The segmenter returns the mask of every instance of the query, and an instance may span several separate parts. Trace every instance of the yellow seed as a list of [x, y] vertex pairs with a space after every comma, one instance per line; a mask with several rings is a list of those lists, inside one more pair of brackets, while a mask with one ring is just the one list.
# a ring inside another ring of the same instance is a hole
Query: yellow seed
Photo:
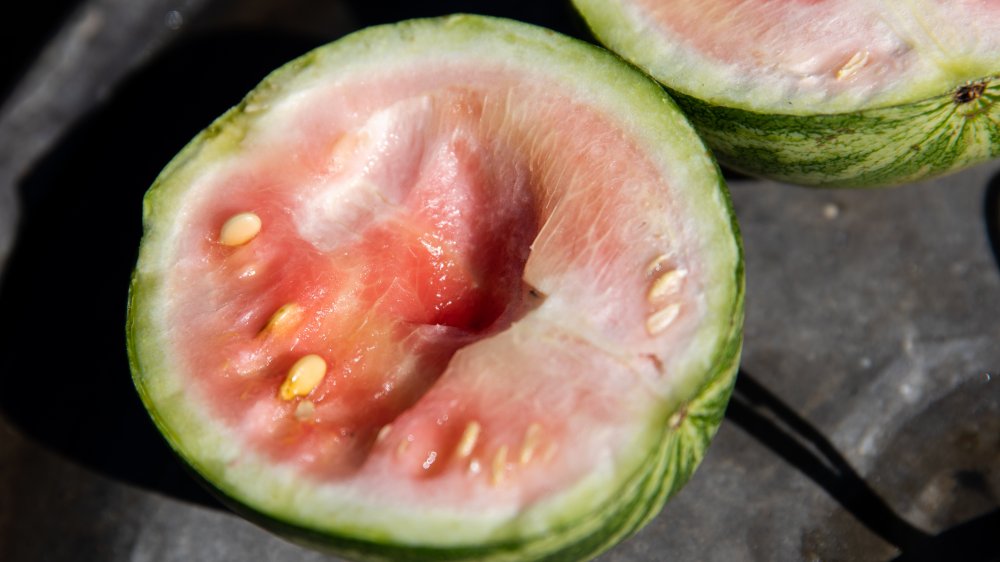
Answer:
[[508, 449], [508, 445], [503, 445], [497, 452], [493, 459], [491, 467], [492, 477], [492, 485], [499, 485], [503, 480], [507, 457]]
[[260, 232], [262, 225], [260, 217], [254, 213], [250, 212], [243, 212], [232, 216], [224, 223], [220, 231], [219, 238], [220, 243], [227, 246], [238, 246], [246, 243], [253, 239]]
[[526, 465], [531, 461], [538, 443], [542, 429], [540, 425], [536, 423], [533, 423], [527, 428], [519, 457], [519, 461], [521, 465]]
[[863, 51], [858, 51], [836, 72], [836, 80], [842, 80], [853, 75], [865, 65], [869, 57], [869, 52], [867, 49]]
[[657, 273], [662, 270], [663, 265], [665, 264], [669, 257], [667, 254], [661, 254], [655, 258], [647, 265], [646, 272], [647, 277], [651, 277]]
[[664, 331], [677, 317], [680, 309], [680, 305], [676, 303], [667, 306], [652, 314], [647, 318], [646, 325], [647, 332], [651, 335], [656, 335]]
[[478, 422], [473, 421], [468, 423], [463, 433], [459, 443], [456, 449], [456, 455], [460, 458], [468, 457], [472, 452], [478, 439], [480, 433], [481, 427]]
[[282, 399], [290, 400], [298, 396], [306, 396], [316, 388], [325, 376], [327, 368], [325, 360], [317, 354], [311, 354], [300, 358], [289, 370], [279, 392]]
[[302, 311], [300, 307], [294, 303], [287, 303], [279, 308], [271, 317], [260, 333], [271, 331], [282, 331], [288, 329], [300, 319]]
[[647, 300], [650, 302], [658, 301], [664, 297], [677, 292], [680, 288], [684, 278], [688, 274], [685, 269], [680, 268], [668, 271], [660, 275], [652, 284], [647, 294]]

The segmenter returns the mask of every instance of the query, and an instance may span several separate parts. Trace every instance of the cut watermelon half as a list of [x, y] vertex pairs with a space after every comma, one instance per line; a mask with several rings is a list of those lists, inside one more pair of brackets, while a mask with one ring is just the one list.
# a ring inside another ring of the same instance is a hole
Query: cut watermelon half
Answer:
[[722, 163], [747, 172], [806, 185], [863, 186], [903, 183], [955, 170], [1000, 156], [1000, 16], [1000, 3], [980, 0], [914, 0], [910, 1], [806, 0], [771, 2], [752, 0], [717, 0], [695, 3], [678, 0], [573, 0], [597, 38], [667, 86]]
[[144, 199], [144, 235], [130, 293], [128, 340], [134, 382], [156, 425], [179, 455], [234, 509], [290, 539], [360, 559], [516, 560], [585, 558], [607, 548], [645, 523], [694, 470], [722, 417], [738, 361], [744, 312], [741, 246], [726, 191], [713, 161], [675, 106], [655, 83], [600, 49], [529, 25], [472, 15], [370, 28], [315, 50], [278, 70], [191, 142], [163, 171]]

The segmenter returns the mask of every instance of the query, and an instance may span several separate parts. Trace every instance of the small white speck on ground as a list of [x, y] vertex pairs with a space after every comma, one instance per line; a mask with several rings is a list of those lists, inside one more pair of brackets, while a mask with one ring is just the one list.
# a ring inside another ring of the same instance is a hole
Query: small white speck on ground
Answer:
[[834, 203], [828, 203], [823, 206], [822, 213], [823, 217], [829, 220], [833, 220], [839, 217], [841, 211], [839, 206]]

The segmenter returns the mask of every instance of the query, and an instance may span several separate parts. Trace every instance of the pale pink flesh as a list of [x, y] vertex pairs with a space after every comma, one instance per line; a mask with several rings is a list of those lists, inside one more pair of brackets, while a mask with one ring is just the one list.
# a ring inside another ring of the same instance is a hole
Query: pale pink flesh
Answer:
[[946, 65], [978, 52], [980, 57], [1000, 53], [1000, 3], [993, 0], [920, 0], [915, 2], [855, 0], [714, 0], [710, 2], [691, 2], [687, 0], [633, 0], [636, 7], [673, 39], [713, 61], [737, 68], [749, 79], [794, 79], [802, 89], [824, 90], [834, 94], [845, 89], [874, 90], [904, 79], [928, 66]]
[[[364, 89], [337, 85], [317, 89], [276, 114], [282, 126], [247, 138], [240, 165], [217, 174], [188, 214], [177, 256], [184, 256], [169, 278], [176, 343], [193, 385], [223, 420], [263, 455], [298, 466], [305, 475], [329, 482], [365, 481], [388, 499], [433, 496], [445, 503], [521, 505], [544, 495], [551, 485], [575, 481], [593, 467], [620, 454], [656, 403], [650, 385], [669, 377], [669, 341], [683, 342], [698, 321], [700, 271], [665, 220], [674, 213], [664, 177], [609, 119], [565, 97], [540, 78], [528, 84], [503, 70], [462, 67], [427, 73], [368, 77]], [[683, 268], [689, 276], [672, 300], [685, 305], [670, 327], [652, 337], [645, 320], [664, 303], [649, 303], [650, 262], [666, 255], [659, 268]], [[277, 392], [292, 362], [310, 352], [325, 357], [330, 372], [307, 398], [282, 401]], [[244, 210], [258, 213], [264, 226], [259, 235], [245, 246], [225, 247], [216, 242], [221, 223]], [[282, 334], [263, 329], [277, 308], [293, 302], [306, 311], [300, 324]], [[455, 449], [472, 421], [481, 428], [471, 453], [461, 456]], [[315, 406], [305, 417], [294, 412], [305, 399]]]

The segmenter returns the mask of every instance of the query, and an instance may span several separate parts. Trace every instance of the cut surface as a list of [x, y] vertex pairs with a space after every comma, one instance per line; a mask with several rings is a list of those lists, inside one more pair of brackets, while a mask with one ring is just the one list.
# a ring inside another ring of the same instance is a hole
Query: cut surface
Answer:
[[[616, 493], [653, 476], [667, 419], [712, 379], [730, 376], [738, 349], [742, 286], [739, 246], [717, 172], [697, 139], [655, 85], [596, 50], [525, 26], [481, 18], [460, 17], [370, 30], [318, 50], [278, 71], [243, 102], [199, 137], [165, 170], [146, 199], [146, 232], [133, 286], [129, 341], [137, 386], [158, 425], [181, 455], [226, 496], [284, 524], [361, 541], [438, 547], [576, 540], [567, 529], [619, 501]], [[659, 496], [659, 485], [632, 493]]]
[[603, 41], [671, 87], [710, 102], [759, 111], [787, 113], [830, 113], [901, 104], [945, 93], [950, 87], [995, 74], [1000, 54], [1000, 4], [987, 0], [876, 0], [801, 0], [774, 2], [751, 0], [719, 0], [704, 4], [675, 0], [574, 0]]

